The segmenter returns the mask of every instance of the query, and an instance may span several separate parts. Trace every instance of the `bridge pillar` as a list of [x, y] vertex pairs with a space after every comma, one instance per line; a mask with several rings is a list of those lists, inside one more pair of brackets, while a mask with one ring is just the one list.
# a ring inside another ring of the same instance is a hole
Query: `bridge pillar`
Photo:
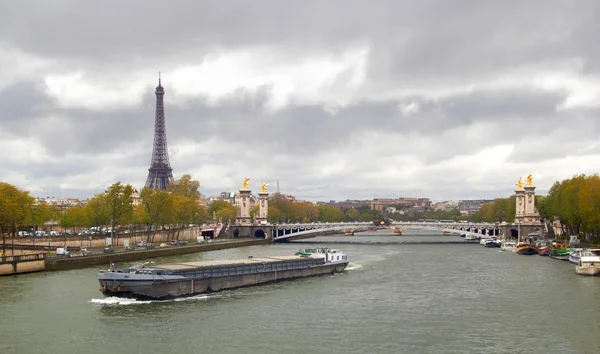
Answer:
[[251, 191], [248, 189], [239, 189], [240, 195], [239, 214], [236, 220], [236, 225], [247, 226], [251, 225], [250, 212], [250, 199]]
[[267, 224], [268, 220], [268, 192], [260, 192], [259, 195], [259, 210], [258, 217], [255, 219], [257, 220], [259, 224]]

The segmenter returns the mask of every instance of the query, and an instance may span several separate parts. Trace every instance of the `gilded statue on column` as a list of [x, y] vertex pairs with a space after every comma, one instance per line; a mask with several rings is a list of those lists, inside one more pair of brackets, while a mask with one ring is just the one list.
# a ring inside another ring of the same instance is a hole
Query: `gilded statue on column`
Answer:
[[244, 189], [245, 190], [249, 188], [249, 184], [250, 178], [246, 177], [247, 178], [244, 178], [243, 184], [241, 189]]
[[518, 190], [522, 190], [523, 188], [523, 182], [522, 178], [519, 178], [518, 182], [516, 184]]
[[528, 187], [532, 187], [533, 185], [533, 178], [531, 174], [529, 174], [526, 179], [526, 186]]
[[262, 183], [261, 186], [261, 191], [259, 192], [263, 193], [266, 193], [267, 191], [268, 183]]

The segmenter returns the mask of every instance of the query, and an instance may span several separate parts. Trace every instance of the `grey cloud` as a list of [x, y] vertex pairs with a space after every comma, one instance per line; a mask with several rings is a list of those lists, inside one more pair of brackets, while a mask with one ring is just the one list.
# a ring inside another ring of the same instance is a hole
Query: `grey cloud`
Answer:
[[[304, 104], [292, 97], [292, 104], [271, 114], [266, 110], [273, 88], [267, 85], [253, 91], [238, 90], [213, 106], [202, 97], [176, 107], [176, 97], [165, 80], [167, 129], [172, 164], [176, 176], [204, 165], [217, 166], [224, 180], [236, 180], [247, 172], [262, 180], [281, 180], [285, 190], [313, 199], [374, 197], [400, 193], [414, 196], [491, 197], [513, 193], [495, 186], [464, 187], [461, 176], [415, 176], [430, 183], [429, 189], [397, 185], [363, 186], [365, 172], [378, 172], [408, 156], [415, 156], [427, 167], [496, 144], [516, 145], [508, 163], [530, 163], [580, 153], [598, 153], [591, 147], [598, 134], [597, 110], [556, 111], [566, 94], [508, 87], [453, 94], [434, 100], [424, 94], [397, 100], [377, 97], [391, 89], [426, 91], [443, 87], [467, 85], [473, 81], [482, 82], [513, 69], [548, 62], [576, 59], [583, 61], [586, 74], [598, 72], [600, 50], [596, 44], [600, 4], [593, 1], [507, 1], [497, 2], [465, 1], [308, 1], [300, 2], [266, 1], [181, 1], [176, 4], [164, 1], [106, 1], [101, 3], [59, 0], [49, 3], [36, 1], [0, 2], [0, 42], [49, 60], [58, 68], [82, 68], [94, 72], [119, 73], [135, 68], [175, 68], [188, 64], [198, 64], [215, 49], [249, 48], [266, 45], [300, 58], [306, 53], [338, 52], [352, 45], [367, 43], [371, 47], [366, 80], [372, 100], [355, 100], [331, 115], [319, 104]], [[63, 163], [27, 166], [15, 164], [5, 166], [11, 171], [21, 171], [33, 180], [41, 174], [58, 181], [66, 175], [98, 170], [99, 163], [109, 163], [115, 171], [108, 178], [143, 185], [150, 159], [154, 121], [154, 84], [150, 81], [140, 107], [118, 107], [102, 112], [79, 109], [64, 109], [41, 92], [35, 81], [27, 79], [3, 90], [0, 105], [0, 129], [12, 134], [36, 139]], [[190, 158], [175, 158], [179, 145], [186, 141], [210, 142], [210, 149]], [[338, 153], [347, 160], [345, 170], [322, 176], [318, 170], [333, 164]], [[420, 106], [418, 113], [402, 115], [397, 105], [413, 101]], [[203, 176], [193, 176], [201, 180], [205, 193], [221, 191], [203, 182]], [[102, 156], [121, 152], [123, 156], [108, 162]], [[60, 124], [49, 125], [47, 116], [60, 117]], [[346, 80], [341, 77], [333, 88], [344, 88]], [[81, 157], [76, 161], [67, 160], [73, 153]], [[64, 192], [92, 193], [75, 189]]]
[[38, 85], [30, 81], [21, 81], [0, 91], [2, 98], [0, 101], [0, 124], [6, 127], [10, 126], [21, 130], [31, 123], [31, 120], [35, 119], [43, 110], [51, 104], [51, 100], [39, 90]]

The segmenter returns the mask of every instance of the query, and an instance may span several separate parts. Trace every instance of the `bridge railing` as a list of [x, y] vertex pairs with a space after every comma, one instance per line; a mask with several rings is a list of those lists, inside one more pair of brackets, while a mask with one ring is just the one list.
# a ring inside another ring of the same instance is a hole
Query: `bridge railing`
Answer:
[[360, 227], [369, 226], [373, 226], [373, 222], [341, 222], [337, 223], [336, 221], [331, 223], [308, 223], [286, 224], [281, 223], [277, 224], [273, 224], [273, 227], [279, 229], [284, 228], [288, 229], [309, 228], [338, 227], [351, 227], [356, 226]]

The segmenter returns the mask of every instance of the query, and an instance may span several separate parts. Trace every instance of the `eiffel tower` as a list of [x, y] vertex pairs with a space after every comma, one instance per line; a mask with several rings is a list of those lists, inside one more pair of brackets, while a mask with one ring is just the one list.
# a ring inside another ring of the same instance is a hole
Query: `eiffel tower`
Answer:
[[164, 92], [161, 82], [160, 73], [159, 74], [159, 83], [155, 90], [156, 100], [155, 123], [154, 141], [151, 164], [145, 186], [152, 189], [167, 189], [168, 184], [174, 180], [168, 157], [167, 143], [165, 121], [164, 106], [163, 102]]

